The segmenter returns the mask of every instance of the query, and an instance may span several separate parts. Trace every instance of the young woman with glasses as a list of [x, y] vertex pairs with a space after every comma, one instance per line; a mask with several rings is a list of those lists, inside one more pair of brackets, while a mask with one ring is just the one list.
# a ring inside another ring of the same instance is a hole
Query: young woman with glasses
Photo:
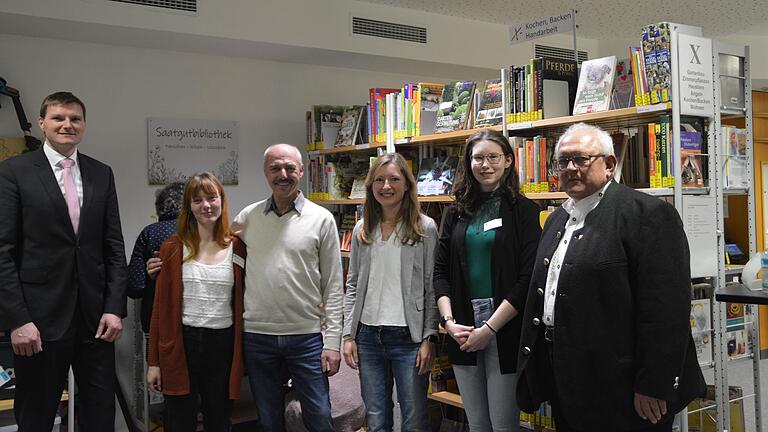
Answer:
[[401, 431], [429, 431], [427, 408], [427, 388], [437, 330], [438, 315], [432, 282], [433, 256], [437, 238], [437, 227], [432, 219], [420, 213], [415, 180], [403, 157], [396, 153], [379, 156], [368, 171], [363, 217], [354, 228], [344, 303], [343, 353], [345, 361], [352, 369], [359, 369], [362, 395], [366, 408], [367, 431], [393, 431], [393, 380], [396, 387], [402, 420]]
[[467, 138], [454, 189], [457, 203], [448, 209], [443, 217], [435, 259], [434, 282], [437, 301], [444, 328], [450, 337], [448, 354], [455, 373], [471, 432], [502, 431], [519, 431], [519, 411], [515, 402], [517, 356], [522, 316], [540, 233], [538, 205], [520, 195], [513, 150], [505, 137], [498, 132], [485, 129]]

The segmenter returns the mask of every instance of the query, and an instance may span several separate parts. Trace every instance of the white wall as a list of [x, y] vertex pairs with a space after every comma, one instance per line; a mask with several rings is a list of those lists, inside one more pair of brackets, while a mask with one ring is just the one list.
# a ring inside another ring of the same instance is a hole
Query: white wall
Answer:
[[[235, 210], [269, 193], [261, 173], [262, 152], [270, 143], [287, 142], [303, 146], [305, 133], [304, 113], [312, 104], [329, 103], [349, 104], [366, 102], [369, 88], [375, 86], [400, 86], [406, 80], [446, 80], [438, 76], [403, 76], [365, 71], [164, 51], [160, 51], [4, 35], [0, 39], [0, 61], [3, 77], [20, 90], [28, 116], [34, 120], [42, 98], [53, 91], [65, 89], [72, 91], [84, 100], [88, 108], [86, 137], [81, 145], [82, 151], [111, 165], [116, 173], [125, 237], [131, 243], [152, 212], [153, 189], [146, 185], [146, 117], [236, 120], [240, 126], [240, 185], [229, 189], [231, 207]], [[10, 104], [4, 104], [1, 135], [11, 136], [19, 133]]]

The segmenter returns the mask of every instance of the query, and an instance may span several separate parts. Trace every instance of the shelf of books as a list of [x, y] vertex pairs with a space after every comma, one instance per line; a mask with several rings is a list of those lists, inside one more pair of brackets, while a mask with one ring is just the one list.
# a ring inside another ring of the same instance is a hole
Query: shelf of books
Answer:
[[[461, 146], [470, 135], [485, 127], [504, 131], [513, 146], [521, 193], [544, 204], [565, 200], [551, 162], [557, 139], [570, 124], [584, 122], [600, 126], [611, 134], [617, 161], [616, 180], [645, 193], [671, 202], [681, 215], [691, 248], [692, 301], [691, 316], [692, 329], [701, 367], [715, 370], [710, 398], [698, 400], [690, 406], [692, 415], [679, 417], [679, 429], [714, 427], [704, 423], [714, 421], [720, 431], [732, 424], [728, 401], [730, 394], [743, 394], [742, 389], [727, 385], [727, 368], [734, 359], [758, 359], [752, 344], [757, 341], [755, 308], [743, 307], [736, 313], [737, 303], [720, 303], [714, 294], [726, 288], [726, 270], [724, 261], [723, 196], [748, 196], [750, 225], [749, 243], [742, 246], [754, 255], [754, 193], [751, 187], [752, 169], [751, 107], [749, 101], [748, 49], [736, 50], [738, 54], [715, 52], [710, 63], [692, 67], [690, 44], [720, 45], [703, 37], [699, 28], [664, 22], [643, 27], [638, 47], [630, 47], [626, 60], [609, 57], [587, 60], [579, 68], [573, 60], [538, 58], [502, 71], [501, 78], [477, 83], [465, 80], [442, 84], [421, 82], [406, 83], [400, 88], [371, 88], [364, 106], [316, 106], [307, 113], [307, 147], [309, 154], [309, 198], [322, 205], [335, 206], [343, 251], [348, 249], [353, 224], [361, 217], [365, 189], [364, 180], [372, 159], [385, 151], [388, 136], [396, 151], [404, 156], [416, 177], [419, 200], [431, 215], [441, 213], [434, 208], [453, 202], [452, 189], [459, 161]], [[438, 389], [429, 398], [454, 406], [460, 406], [461, 397], [446, 389]], [[759, 420], [759, 378], [753, 396]], [[728, 121], [746, 119], [740, 127]]]

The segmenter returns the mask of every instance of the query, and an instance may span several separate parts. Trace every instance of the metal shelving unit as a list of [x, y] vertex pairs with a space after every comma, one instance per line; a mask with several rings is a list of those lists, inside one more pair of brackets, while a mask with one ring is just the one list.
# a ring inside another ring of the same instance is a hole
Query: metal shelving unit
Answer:
[[[718, 244], [721, 251], [725, 249], [724, 207], [726, 195], [747, 195], [747, 204], [749, 256], [756, 254], [756, 225], [753, 158], [751, 81], [750, 76], [750, 56], [749, 47], [727, 45], [713, 41], [712, 59], [713, 65], [715, 112], [711, 128], [714, 146], [714, 161], [710, 165], [717, 204]], [[713, 326], [715, 330], [715, 380], [717, 423], [717, 430], [727, 430], [731, 428], [730, 404], [736, 400], [730, 399], [728, 373], [729, 367], [734, 361], [728, 355], [725, 337], [727, 332], [726, 321], [727, 317], [726, 302], [762, 303], [762, 293], [752, 293], [742, 287], [726, 287], [729, 275], [733, 273], [726, 267], [724, 253], [719, 253], [716, 292], [717, 303], [713, 303]], [[743, 118], [747, 134], [746, 159], [746, 177], [751, 181], [749, 187], [736, 189], [725, 189], [724, 184], [724, 168], [727, 161], [726, 143], [721, 136], [722, 120], [728, 118]], [[753, 306], [745, 316], [753, 346], [750, 358], [752, 364], [753, 392], [742, 398], [754, 398], [755, 414], [755, 432], [762, 432], [760, 379], [759, 330], [757, 308]]]

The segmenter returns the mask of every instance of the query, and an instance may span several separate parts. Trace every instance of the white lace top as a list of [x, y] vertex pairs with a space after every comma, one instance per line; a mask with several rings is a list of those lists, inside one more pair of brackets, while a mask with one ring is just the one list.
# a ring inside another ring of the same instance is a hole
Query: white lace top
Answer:
[[[230, 327], [233, 323], [232, 314], [232, 296], [234, 281], [234, 274], [232, 262], [233, 256], [232, 246], [230, 243], [226, 258], [220, 263], [209, 265], [200, 263], [192, 259], [183, 263], [182, 268], [183, 294], [182, 323], [188, 326], [215, 329], [222, 329]], [[188, 254], [188, 250], [185, 246], [183, 254]]]

